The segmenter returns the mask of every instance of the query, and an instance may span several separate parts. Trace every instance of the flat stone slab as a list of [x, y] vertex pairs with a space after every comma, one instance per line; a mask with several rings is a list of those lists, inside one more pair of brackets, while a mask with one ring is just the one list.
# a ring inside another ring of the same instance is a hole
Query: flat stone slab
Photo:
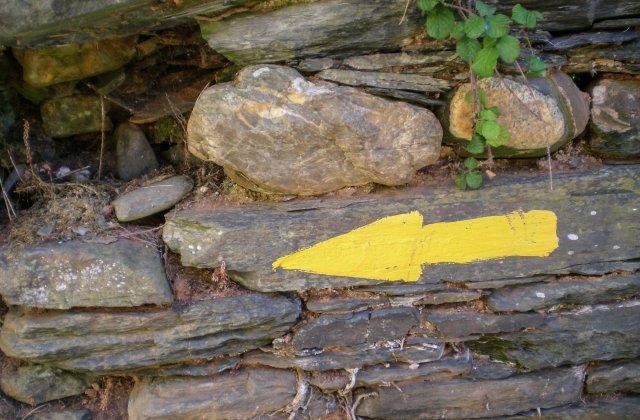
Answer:
[[493, 311], [513, 311], [524, 312], [551, 307], [558, 304], [573, 305], [584, 305], [600, 303], [632, 297], [640, 294], [640, 274], [633, 274], [625, 276], [604, 276], [599, 278], [555, 281], [544, 283], [539, 283], [508, 288], [504, 288], [495, 291], [486, 299], [487, 307]]
[[172, 303], [172, 294], [164, 272], [162, 261], [159, 254], [155, 248], [142, 243], [124, 239], [109, 244], [87, 243], [76, 241], [57, 243], [46, 243], [29, 248], [0, 254], [0, 293], [8, 304], [38, 308], [57, 309], [68, 309], [74, 307], [131, 307], [149, 304], [162, 305]]
[[467, 311], [456, 312], [444, 310], [429, 311], [424, 313], [424, 320], [435, 326], [437, 332], [437, 336], [445, 338], [449, 340], [457, 341], [462, 338], [484, 334], [494, 334], [498, 333], [519, 331], [528, 328], [538, 327], [544, 323], [544, 316], [536, 313], [526, 314], [512, 314], [500, 315]]
[[0, 335], [0, 348], [8, 357], [42, 363], [72, 371], [82, 371], [96, 373], [118, 373], [157, 366], [209, 359], [223, 355], [240, 353], [267, 345], [290, 330], [297, 321], [300, 311], [300, 302], [296, 299], [258, 294], [247, 294], [198, 302], [178, 308], [112, 311], [102, 310], [64, 312], [56, 311], [29, 312], [16, 308], [11, 308], [4, 321]]
[[625, 392], [640, 393], [640, 360], [625, 360], [617, 362], [601, 364], [589, 372], [587, 377], [586, 386], [587, 392], [592, 393]]
[[294, 372], [287, 370], [256, 368], [245, 368], [237, 372], [202, 378], [170, 378], [143, 380], [136, 384], [129, 400], [128, 413], [131, 420], [170, 418], [194, 419], [198, 418], [239, 419], [265, 416], [283, 408], [293, 400], [296, 395], [297, 378]]
[[15, 368], [5, 368], [0, 377], [0, 387], [4, 393], [19, 401], [32, 405], [37, 405], [49, 401], [71, 396], [83, 394], [90, 385], [92, 378], [86, 375], [63, 371], [62, 370], [40, 365], [25, 365]]
[[187, 195], [193, 188], [193, 182], [188, 176], [174, 176], [136, 189], [120, 196], [112, 203], [117, 217], [119, 221], [127, 222], [137, 220], [170, 209]]
[[424, 22], [417, 8], [409, 8], [406, 18], [402, 20], [406, 3], [402, 0], [354, 0], [346, 2], [342, 0], [330, 0], [318, 2], [302, 2], [266, 12], [238, 14], [216, 22], [199, 19], [202, 35], [212, 49], [226, 56], [230, 61], [243, 66], [250, 64], [281, 62], [297, 58], [318, 57], [329, 55], [345, 55], [351, 52], [359, 54], [382, 50], [396, 49], [409, 42]]
[[402, 419], [413, 418], [469, 418], [490, 417], [515, 414], [532, 409], [555, 407], [579, 401], [581, 395], [584, 367], [548, 371], [515, 376], [498, 380], [473, 380], [457, 379], [445, 381], [416, 381], [396, 383], [397, 387], [381, 387], [377, 389], [377, 395], [363, 399], [356, 411], [357, 415], [369, 418]]
[[424, 92], [442, 92], [451, 88], [450, 82], [429, 76], [414, 74], [371, 72], [336, 69], [327, 69], [318, 73], [317, 77], [326, 80], [346, 85], [355, 86], [364, 86], [380, 88]]
[[540, 410], [533, 410], [527, 413], [509, 418], [513, 420], [529, 419], [533, 417], [540, 418], [547, 420], [565, 420], [569, 419], [582, 420], [586, 419], [591, 420], [622, 419], [636, 419], [640, 414], [640, 397], [630, 396], [619, 396], [613, 400], [609, 399], [584, 402], [580, 402], [560, 407]]
[[441, 359], [444, 353], [444, 344], [431, 339], [420, 337], [409, 337], [403, 341], [397, 340], [374, 346], [370, 345], [355, 347], [345, 347], [338, 349], [327, 349], [323, 351], [309, 351], [310, 355], [298, 356], [292, 356], [262, 351], [252, 352], [243, 356], [243, 364], [251, 366], [267, 366], [285, 369], [297, 368], [309, 371], [324, 371], [340, 369], [351, 369], [391, 362], [399, 362], [409, 364], [418, 364], [430, 362]]
[[637, 323], [640, 318], [640, 301], [633, 300], [624, 302], [605, 305], [586, 306], [572, 311], [552, 313], [545, 317], [543, 324], [525, 331], [483, 336], [479, 340], [466, 343], [469, 347], [481, 353], [489, 354], [500, 360], [512, 361], [525, 368], [533, 370], [570, 364], [579, 364], [591, 361], [605, 361], [617, 359], [635, 358], [640, 356], [640, 330]]
[[[222, 207], [214, 211], [193, 209], [179, 212], [168, 219], [163, 232], [164, 240], [171, 250], [180, 254], [183, 266], [218, 267], [223, 261], [232, 278], [248, 288], [264, 292], [346, 287], [362, 285], [409, 285], [455, 281], [473, 282], [577, 272], [581, 273], [602, 274], [617, 269], [610, 266], [640, 257], [640, 166], [629, 165], [603, 168], [597, 171], [554, 174], [554, 190], [549, 190], [549, 180], [545, 177], [526, 179], [505, 178], [476, 192], [461, 192], [453, 188], [419, 188], [348, 198], [323, 198], [264, 204]], [[463, 244], [469, 244], [467, 233], [452, 236], [453, 226], [480, 226], [485, 226], [471, 235], [484, 241], [462, 252]], [[524, 219], [522, 234], [514, 237], [508, 226], [504, 232], [499, 229]], [[422, 265], [410, 258], [417, 249], [426, 256]], [[475, 255], [473, 249], [495, 250], [494, 257]], [[429, 234], [423, 238], [422, 229], [438, 229], [439, 235]], [[544, 244], [542, 252], [537, 244]]]

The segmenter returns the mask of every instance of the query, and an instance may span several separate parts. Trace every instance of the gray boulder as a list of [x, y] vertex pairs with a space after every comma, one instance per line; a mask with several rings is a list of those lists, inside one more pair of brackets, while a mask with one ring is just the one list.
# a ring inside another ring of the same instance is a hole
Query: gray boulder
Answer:
[[126, 193], [117, 198], [112, 204], [114, 208], [116, 216], [119, 221], [127, 222], [137, 220], [170, 209], [187, 195], [193, 189], [193, 182], [189, 177], [183, 176], [174, 176], [136, 189]]
[[116, 165], [119, 178], [128, 181], [148, 173], [158, 168], [159, 164], [153, 150], [150, 145], [144, 133], [138, 126], [128, 123], [124, 123], [117, 127], [115, 134], [117, 160]]
[[149, 304], [169, 304], [172, 300], [171, 290], [166, 278], [161, 258], [155, 249], [135, 241], [121, 239], [111, 244], [88, 243], [73, 241], [62, 243], [46, 243], [30, 248], [0, 254], [0, 293], [8, 304], [51, 309], [68, 309], [74, 307], [128, 307]]
[[640, 80], [611, 80], [605, 79], [597, 82], [591, 90], [592, 99], [590, 128], [593, 134], [589, 141], [591, 149], [604, 157], [626, 159], [635, 159], [640, 158]]
[[417, 170], [438, 160], [442, 133], [440, 124], [430, 111], [402, 103], [390, 102], [349, 87], [337, 86], [327, 82], [310, 82], [303, 78], [296, 70], [283, 66], [265, 65], [246, 67], [239, 73], [235, 82], [216, 85], [205, 90], [198, 99], [188, 124], [188, 146], [191, 153], [204, 160], [211, 160], [224, 167], [228, 175], [235, 181], [246, 187], [266, 192], [303, 195], [321, 194], [347, 186], [358, 185], [374, 182], [386, 185], [401, 185], [411, 180]]

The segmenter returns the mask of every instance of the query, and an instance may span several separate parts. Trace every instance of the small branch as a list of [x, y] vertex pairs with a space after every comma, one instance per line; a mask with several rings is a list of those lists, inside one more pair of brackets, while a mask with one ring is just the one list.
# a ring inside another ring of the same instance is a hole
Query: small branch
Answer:
[[405, 21], [409, 7], [412, 1], [413, 0], [407, 0], [403, 14], [400, 21], [398, 25], [403, 25], [401, 24]]
[[99, 164], [97, 178], [98, 182], [101, 178], [103, 165], [103, 159], [105, 143], [105, 113], [104, 100], [104, 96], [100, 95], [101, 115], [101, 144], [100, 149]]

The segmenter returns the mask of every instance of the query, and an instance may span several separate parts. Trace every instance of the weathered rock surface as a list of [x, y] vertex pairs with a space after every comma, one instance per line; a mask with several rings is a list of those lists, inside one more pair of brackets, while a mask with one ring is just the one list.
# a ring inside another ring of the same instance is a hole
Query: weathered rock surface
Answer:
[[439, 335], [448, 339], [463, 338], [470, 336], [481, 334], [490, 334], [519, 331], [524, 329], [537, 327], [543, 324], [545, 318], [540, 314], [520, 314], [498, 315], [467, 311], [465, 312], [455, 312], [443, 310], [428, 311], [424, 315], [424, 319], [435, 326]]
[[382, 53], [369, 55], [348, 57], [343, 62], [344, 65], [357, 70], [378, 70], [389, 69], [395, 67], [412, 66], [430, 64], [436, 64], [453, 60], [456, 58], [456, 54], [451, 51], [435, 51], [427, 53]]
[[23, 77], [26, 82], [35, 87], [44, 87], [59, 83], [83, 79], [120, 68], [135, 56], [136, 38], [132, 37], [79, 44], [72, 44], [34, 49], [14, 50], [14, 54], [19, 61], [23, 68]]
[[335, 349], [316, 352], [306, 356], [289, 356], [264, 352], [251, 352], [243, 357], [243, 363], [250, 365], [261, 365], [285, 369], [298, 368], [309, 371], [323, 371], [341, 369], [352, 369], [389, 362], [398, 362], [410, 364], [417, 364], [431, 362], [440, 359], [444, 353], [444, 344], [431, 339], [419, 337], [408, 337], [401, 346], [401, 340], [394, 342], [387, 342], [382, 345]]
[[566, 419], [586, 420], [635, 419], [640, 415], [640, 397], [635, 397], [621, 396], [613, 400], [610, 399], [576, 403], [561, 407], [539, 410], [534, 410], [526, 414], [510, 417], [510, 419], [526, 419], [534, 417], [550, 420], [568, 420]]
[[439, 79], [433, 77], [416, 74], [387, 73], [381, 72], [370, 72], [336, 69], [326, 69], [317, 74], [319, 78], [345, 85], [374, 87], [378, 88], [424, 92], [441, 92], [447, 90], [451, 87], [450, 83], [445, 80]]
[[73, 241], [62, 243], [46, 243], [33, 247], [0, 255], [0, 293], [8, 304], [39, 308], [60, 309], [68, 309], [74, 307], [126, 307], [150, 304], [169, 304], [172, 300], [172, 294], [164, 272], [162, 261], [156, 250], [139, 242], [121, 239], [116, 242], [108, 244], [88, 243]]
[[[494, 155], [502, 157], [528, 157], [545, 155], [548, 148], [555, 150], [578, 135], [584, 130], [589, 119], [589, 112], [587, 99], [568, 76], [559, 72], [553, 72], [546, 78], [532, 78], [525, 84], [519, 81], [505, 78], [489, 78], [480, 80], [479, 85], [486, 93], [489, 106], [495, 106], [504, 111], [497, 121], [509, 130], [509, 140], [505, 145], [494, 149]], [[465, 95], [471, 90], [468, 83], [460, 86], [452, 96], [445, 112], [449, 132], [453, 143], [464, 144], [471, 139], [473, 128], [473, 105], [465, 100]]]
[[0, 13], [0, 44], [18, 46], [62, 44], [93, 41], [97, 39], [121, 37], [129, 34], [179, 25], [184, 23], [194, 15], [200, 15], [221, 13], [231, 8], [253, 2], [249, 0], [234, 0], [231, 4], [226, 0], [195, 0], [184, 2], [158, 3], [154, 0], [97, 0], [89, 2], [82, 0], [67, 0], [63, 3], [36, 0], [20, 1], [9, 0], [4, 3]]
[[506, 379], [478, 381], [458, 379], [440, 382], [432, 381], [398, 382], [397, 387], [382, 387], [378, 389], [377, 395], [364, 399], [355, 411], [359, 416], [377, 418], [474, 418], [510, 415], [536, 408], [548, 408], [576, 402], [580, 400], [584, 370], [582, 366], [566, 369], [546, 371], [514, 376]]
[[19, 401], [32, 405], [37, 405], [49, 401], [71, 396], [83, 394], [90, 384], [91, 378], [81, 374], [67, 372], [57, 369], [39, 365], [27, 365], [13, 368], [6, 367], [0, 378], [0, 387], [4, 393]]
[[450, 303], [467, 302], [479, 299], [482, 295], [480, 292], [472, 290], [467, 290], [445, 289], [447, 290], [437, 291], [426, 294], [416, 301], [414, 305], [428, 305], [428, 306], [445, 304]]
[[119, 125], [115, 133], [116, 149], [117, 160], [116, 167], [119, 178], [128, 181], [148, 173], [158, 168], [159, 164], [153, 150], [150, 145], [143, 131], [136, 125], [128, 123], [124, 123]]
[[521, 332], [506, 333], [493, 336], [486, 336], [475, 342], [470, 342], [469, 346], [482, 353], [491, 354], [497, 358], [513, 361], [526, 368], [532, 370], [569, 364], [578, 364], [590, 361], [640, 357], [640, 331], [637, 327], [637, 323], [640, 318], [640, 301], [630, 301], [617, 304], [589, 306], [573, 311], [549, 314], [541, 326]]
[[167, 364], [171, 364], [211, 358], [226, 354], [239, 353], [268, 344], [274, 339], [286, 333], [297, 320], [300, 310], [300, 302], [283, 297], [256, 294], [236, 296], [198, 302], [179, 308], [118, 311], [58, 312], [29, 312], [14, 308], [7, 314], [0, 335], [0, 349], [10, 357], [44, 363], [71, 371], [89, 371], [95, 373], [114, 373]]
[[[504, 278], [523, 277], [588, 270], [593, 275], [617, 270], [604, 261], [621, 263], [640, 257], [640, 243], [636, 240], [640, 233], [640, 182], [637, 165], [623, 165], [588, 173], [554, 174], [554, 190], [549, 192], [547, 176], [524, 181], [520, 178], [514, 183], [507, 178], [472, 194], [456, 191], [452, 187], [404, 189], [398, 192], [339, 199], [301, 200], [265, 205], [246, 205], [240, 213], [237, 207], [217, 208], [215, 212], [195, 209], [179, 212], [168, 219], [163, 231], [164, 242], [175, 252], [180, 253], [182, 265], [199, 267], [217, 267], [224, 261], [232, 278], [249, 288], [261, 291], [274, 291], [381, 284], [398, 288], [406, 284], [368, 280], [364, 278], [333, 276], [281, 269], [273, 270], [273, 263], [283, 256], [361, 227], [387, 216], [419, 211], [426, 224], [510, 213], [519, 209], [542, 209], [552, 211], [557, 215], [558, 248], [545, 258], [515, 257], [463, 264], [433, 264], [424, 267], [419, 283], [436, 283], [449, 280], [472, 282]], [[389, 247], [402, 240], [389, 235]], [[326, 264], [336, 264], [334, 259]], [[405, 286], [415, 287], [415, 282]]]
[[383, 340], [395, 340], [403, 338], [413, 326], [418, 324], [417, 312], [412, 308], [390, 308], [369, 311], [365, 311], [341, 315], [323, 315], [304, 324], [293, 334], [292, 346], [298, 351], [306, 349], [318, 349], [345, 346], [357, 346], [370, 345]]
[[93, 416], [92, 412], [86, 409], [49, 409], [51, 410], [39, 411], [29, 416], [30, 419], [35, 420], [92, 420]]
[[[599, 365], [589, 372], [587, 377], [586, 386], [587, 392], [592, 393], [621, 392], [627, 392], [640, 393], [640, 360], [627, 360]], [[638, 409], [640, 412], [640, 405]]]
[[609, 80], [605, 79], [597, 82], [591, 91], [592, 99], [590, 127], [593, 135], [590, 139], [590, 146], [593, 151], [606, 157], [627, 159], [632, 158], [640, 158], [640, 80]]
[[494, 311], [516, 311], [523, 312], [545, 308], [560, 304], [577, 305], [583, 305], [594, 304], [623, 299], [640, 295], [640, 273], [626, 276], [607, 276], [591, 279], [564, 280], [546, 283], [540, 283], [501, 289], [493, 292], [486, 300], [487, 306]]
[[[102, 120], [102, 105], [99, 97], [95, 96], [88, 96], [78, 95], [51, 99], [44, 102], [41, 107], [41, 115], [45, 132], [50, 136], [56, 138], [68, 137], [73, 135], [105, 131], [110, 131], [112, 127], [111, 121], [107, 115]], [[105, 101], [105, 114], [107, 111], [108, 103]]]
[[402, 19], [406, 4], [403, 0], [329, 0], [318, 2], [304, 2], [265, 13], [252, 13], [234, 16], [215, 22], [203, 20], [199, 21], [203, 37], [211, 48], [221, 53], [234, 63], [242, 65], [273, 62], [281, 62], [297, 58], [314, 57], [329, 55], [344, 55], [355, 52], [360, 54], [397, 48], [408, 43], [422, 25], [420, 13], [416, 8], [410, 8], [406, 18]]
[[282, 409], [290, 403], [296, 395], [296, 376], [292, 371], [260, 368], [246, 368], [235, 372], [204, 378], [172, 378], [140, 381], [135, 387], [130, 398], [128, 412], [130, 420], [172, 418], [193, 419], [197, 418], [218, 419], [245, 419], [269, 414]]
[[193, 182], [188, 176], [174, 176], [136, 189], [120, 196], [112, 203], [117, 219], [125, 222], [137, 220], [170, 209], [187, 195], [193, 188]]
[[269, 192], [304, 195], [320, 194], [351, 185], [361, 185], [372, 182], [388, 185], [400, 185], [409, 181], [418, 169], [435, 162], [438, 158], [442, 133], [439, 123], [430, 111], [405, 104], [393, 103], [348, 87], [342, 87], [327, 83], [306, 81], [296, 70], [286, 67], [269, 65], [248, 67], [241, 70], [234, 83], [216, 85], [204, 91], [199, 98], [188, 122], [188, 141], [189, 151], [203, 160], [211, 160], [224, 167], [231, 178], [245, 187]]
[[388, 305], [389, 299], [385, 297], [373, 296], [368, 297], [348, 296], [338, 296], [336, 297], [331, 296], [320, 298], [314, 297], [307, 300], [305, 304], [306, 308], [311, 312], [324, 313], [340, 313], [356, 311], [381, 306]]

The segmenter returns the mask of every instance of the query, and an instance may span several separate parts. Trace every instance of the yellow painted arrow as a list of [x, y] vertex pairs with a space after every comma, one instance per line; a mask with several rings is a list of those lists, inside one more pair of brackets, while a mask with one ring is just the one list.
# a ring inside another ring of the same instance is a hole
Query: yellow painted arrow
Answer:
[[553, 211], [534, 210], [526, 212], [515, 212], [503, 215], [483, 217], [453, 222], [434, 223], [423, 226], [423, 216], [417, 211], [383, 218], [364, 226], [282, 257], [272, 264], [273, 270], [280, 268], [324, 275], [392, 281], [416, 281], [421, 277], [423, 264], [453, 263], [461, 264], [513, 256], [528, 257], [544, 257], [549, 255], [558, 247], [557, 218]]

